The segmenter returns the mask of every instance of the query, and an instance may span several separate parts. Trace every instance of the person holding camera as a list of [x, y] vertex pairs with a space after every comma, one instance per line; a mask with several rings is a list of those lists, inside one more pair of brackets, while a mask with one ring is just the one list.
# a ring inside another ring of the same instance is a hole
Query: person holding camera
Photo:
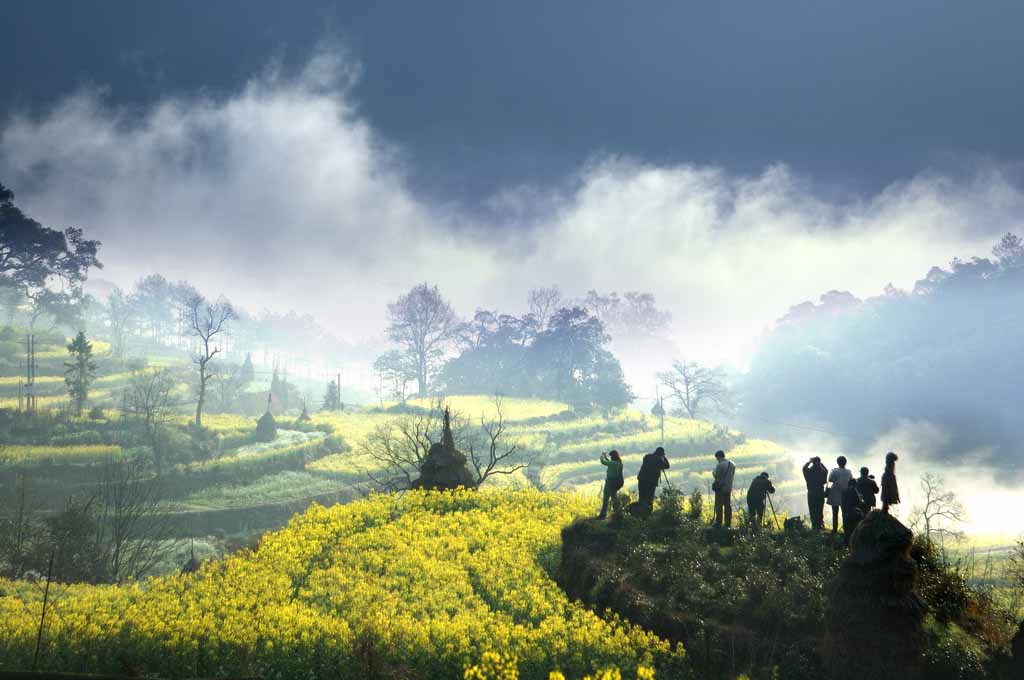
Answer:
[[867, 467], [860, 468], [860, 475], [856, 481], [857, 488], [868, 511], [875, 508], [879, 491], [879, 488], [873, 475], [870, 475]]
[[641, 467], [638, 474], [638, 490], [640, 507], [649, 512], [653, 510], [654, 497], [663, 470], [669, 469], [670, 466], [663, 447], [658, 446], [654, 452], [643, 457]]
[[770, 480], [768, 472], [761, 472], [751, 483], [747, 493], [748, 516], [749, 522], [753, 529], [757, 532], [763, 525], [767, 498], [768, 494], [774, 493], [775, 489]]
[[620, 512], [620, 506], [618, 492], [624, 486], [623, 465], [619, 452], [613, 449], [606, 454], [601, 452], [600, 463], [607, 467], [602, 506], [598, 519], [606, 519], [609, 502], [610, 500], [616, 512]]
[[722, 527], [724, 517], [724, 525], [730, 528], [732, 515], [731, 496], [735, 472], [735, 465], [726, 458], [724, 451], [720, 450], [714, 454], [717, 462], [713, 472], [713, 479], [712, 488], [715, 498], [714, 504], [715, 518], [714, 523], [716, 527]]
[[808, 507], [811, 524], [814, 530], [822, 530], [824, 523], [825, 487], [828, 479], [828, 470], [822, 463], [820, 457], [814, 456], [803, 466], [802, 470], [807, 490]]

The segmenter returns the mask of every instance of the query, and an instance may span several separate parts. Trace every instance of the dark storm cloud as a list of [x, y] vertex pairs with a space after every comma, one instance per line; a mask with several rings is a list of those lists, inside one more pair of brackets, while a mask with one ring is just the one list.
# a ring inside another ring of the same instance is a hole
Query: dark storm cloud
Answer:
[[297, 6], [268, 0], [195, 4], [79, 1], [7, 3], [0, 61], [18, 67], [6, 69], [0, 109], [22, 106], [37, 114], [84, 84], [110, 85], [113, 105], [138, 106], [202, 91], [213, 97], [236, 91], [275, 54], [287, 75], [301, 71], [314, 45], [325, 39], [347, 43], [368, 69], [356, 91], [362, 115], [412, 159], [406, 181], [433, 203], [456, 201], [470, 204], [519, 183], [560, 181], [594, 153], [637, 157], [663, 166], [689, 162], [750, 174], [781, 161], [804, 176], [838, 180], [870, 194], [935, 164], [953, 172], [964, 156], [976, 154], [1003, 162], [1024, 158], [1024, 139], [1019, 124], [1024, 115], [1024, 46], [1018, 31], [1024, 23], [1024, 4], [1008, 0], [979, 3], [939, 3], [917, 0], [894, 3], [861, 3], [832, 0], [778, 3], [660, 2], [633, 9], [616, 2], [393, 3], [318, 0]]
[[15, 117], [0, 136], [0, 175], [18, 192], [20, 204], [49, 224], [81, 226], [103, 241], [104, 275], [125, 284], [152, 270], [192, 281], [210, 293], [222, 292], [251, 309], [266, 306], [312, 312], [345, 336], [380, 332], [384, 303], [420, 280], [437, 281], [465, 315], [478, 306], [521, 309], [527, 289], [557, 281], [573, 295], [591, 288], [651, 290], [674, 314], [682, 348], [704, 356], [738, 357], [764, 327], [794, 303], [833, 288], [847, 288], [864, 297], [878, 292], [888, 281], [907, 287], [933, 264], [985, 252], [999, 234], [1018, 225], [1024, 198], [1018, 186], [993, 166], [978, 166], [957, 180], [926, 173], [857, 201], [836, 202], [817, 194], [805, 177], [783, 165], [768, 165], [753, 173], [736, 173], [709, 165], [652, 163], [606, 154], [578, 167], [558, 190], [541, 183], [516, 184], [492, 195], [489, 210], [519, 217], [499, 228], [448, 204], [429, 201], [409, 188], [407, 157], [378, 132], [353, 104], [353, 79], [362, 70], [343, 54], [322, 51], [295, 78], [267, 68], [232, 94], [165, 98], [142, 110], [124, 111], [93, 90], [80, 91], [41, 116]]

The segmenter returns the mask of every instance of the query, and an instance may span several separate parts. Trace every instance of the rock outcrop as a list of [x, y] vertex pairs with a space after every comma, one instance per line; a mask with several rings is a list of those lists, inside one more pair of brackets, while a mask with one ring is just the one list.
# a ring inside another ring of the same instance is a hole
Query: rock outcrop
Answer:
[[827, 628], [823, 655], [835, 672], [834, 678], [872, 678], [878, 680], [909, 680], [919, 677], [921, 653], [924, 644], [923, 621], [926, 608], [916, 589], [917, 565], [909, 554], [914, 534], [892, 515], [876, 510], [868, 514], [852, 536], [850, 554], [845, 558], [830, 588], [829, 608], [826, 616]]
[[445, 408], [441, 441], [433, 444], [430, 448], [420, 470], [420, 477], [412, 484], [412, 488], [419, 489], [451, 490], [460, 487], [476, 489], [477, 485], [476, 478], [468, 468], [466, 456], [456, 448], [451, 430], [449, 409]]

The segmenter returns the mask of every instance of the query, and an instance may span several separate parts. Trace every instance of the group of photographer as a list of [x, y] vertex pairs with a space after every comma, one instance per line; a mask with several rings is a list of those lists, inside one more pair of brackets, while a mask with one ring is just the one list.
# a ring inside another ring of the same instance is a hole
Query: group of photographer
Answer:
[[[634, 510], [647, 515], [652, 511], [656, 491], [663, 473], [670, 467], [664, 448], [659, 446], [651, 453], [644, 456], [637, 476], [639, 499]], [[731, 526], [732, 516], [731, 497], [736, 469], [734, 463], [728, 460], [724, 452], [720, 450], [715, 453], [716, 463], [712, 473], [713, 479], [715, 526]], [[600, 461], [607, 469], [603, 493], [602, 507], [598, 519], [606, 519], [609, 503], [619, 512], [618, 493], [624, 485], [623, 466], [621, 456], [617, 450], [601, 454]], [[775, 492], [767, 472], [762, 472], [753, 480], [747, 494], [748, 516], [753, 527], [760, 527], [763, 521], [768, 495]]]
[[812, 528], [816, 530], [824, 530], [824, 504], [828, 504], [832, 510], [832, 535], [838, 534], [840, 513], [842, 517], [844, 541], [847, 545], [856, 527], [866, 514], [876, 507], [879, 496], [882, 504], [882, 511], [888, 513], [891, 506], [900, 502], [894, 466], [899, 457], [892, 451], [885, 456], [885, 470], [880, 488], [868, 467], [860, 467], [860, 476], [855, 478], [852, 471], [847, 468], [846, 456], [837, 457], [837, 467], [830, 471], [822, 464], [820, 457], [812, 457], [802, 468], [807, 490], [808, 507]]
[[[900, 502], [894, 466], [899, 457], [892, 451], [885, 456], [885, 469], [880, 487], [867, 467], [860, 468], [860, 476], [855, 478], [844, 456], [837, 457], [837, 467], [829, 471], [817, 456], [810, 459], [802, 468], [807, 490], [808, 506], [812, 529], [824, 530], [824, 507], [827, 503], [832, 509], [832, 535], [838, 534], [841, 514], [845, 544], [849, 545], [849, 539], [859, 522], [875, 507], [880, 497], [883, 512], [888, 512], [891, 506]], [[732, 519], [732, 496], [736, 467], [720, 449], [715, 454], [716, 462], [712, 472], [714, 499], [714, 526], [730, 527]], [[655, 493], [662, 475], [670, 466], [664, 448], [659, 446], [654, 452], [644, 456], [637, 476], [639, 500], [635, 505], [640, 512], [650, 513], [653, 507]], [[607, 468], [600, 519], [606, 519], [609, 503], [619, 512], [618, 493], [624, 485], [623, 463], [618, 450], [601, 454], [600, 462]], [[766, 507], [774, 490], [768, 472], [762, 472], [753, 479], [747, 492], [748, 521], [756, 531], [763, 525]]]
[[[656, 490], [663, 472], [670, 467], [663, 447], [659, 446], [654, 452], [643, 457], [638, 476], [638, 488], [639, 500], [636, 506], [648, 513], [652, 510]], [[623, 467], [621, 457], [617, 449], [601, 455], [600, 461], [607, 469], [603, 495], [602, 509], [597, 519], [606, 519], [609, 502], [613, 505], [616, 512], [620, 510], [618, 492], [624, 486]]]

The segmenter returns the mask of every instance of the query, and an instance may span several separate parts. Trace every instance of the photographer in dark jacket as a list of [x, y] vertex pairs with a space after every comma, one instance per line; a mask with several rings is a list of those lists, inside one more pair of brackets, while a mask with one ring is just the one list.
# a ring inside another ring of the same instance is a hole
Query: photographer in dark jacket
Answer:
[[860, 470], [860, 476], [856, 481], [857, 488], [868, 511], [876, 507], [876, 499], [879, 492], [879, 488], [873, 476], [869, 474], [869, 469], [863, 466]]
[[659, 446], [654, 452], [643, 457], [641, 467], [638, 473], [638, 483], [639, 505], [649, 512], [653, 509], [654, 496], [663, 470], [669, 469], [670, 465], [663, 448]]
[[847, 488], [842, 491], [841, 509], [843, 522], [844, 540], [844, 545], [849, 547], [851, 538], [856, 528], [865, 515], [866, 507], [859, 491], [856, 480], [850, 479]]
[[802, 468], [807, 490], [808, 506], [812, 529], [821, 530], [824, 525], [825, 486], [828, 478], [828, 470], [822, 463], [820, 457], [815, 457], [810, 459]]
[[775, 488], [770, 481], [768, 472], [761, 472], [751, 483], [747, 493], [748, 519], [755, 532], [763, 526], [767, 495], [775, 492]]

